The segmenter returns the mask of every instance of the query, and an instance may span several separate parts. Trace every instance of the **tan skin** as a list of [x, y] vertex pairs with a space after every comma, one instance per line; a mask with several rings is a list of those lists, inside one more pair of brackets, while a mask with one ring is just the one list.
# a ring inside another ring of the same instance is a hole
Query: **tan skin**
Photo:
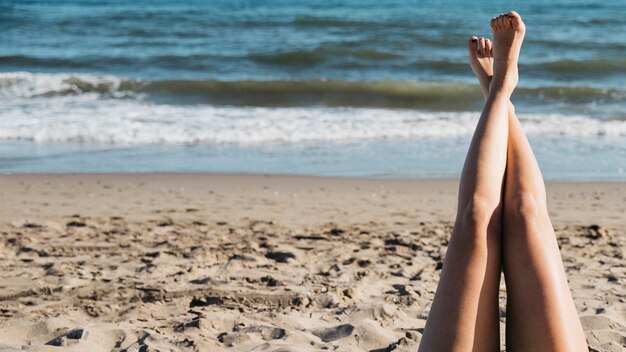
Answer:
[[569, 289], [552, 225], [547, 212], [545, 188], [538, 165], [510, 101], [518, 80], [517, 62], [526, 27], [516, 11], [493, 18], [491, 24], [494, 40], [472, 37], [468, 43], [470, 64], [479, 81], [485, 97], [485, 104], [466, 157], [460, 183], [457, 216], [436, 294], [418, 351], [500, 351], [498, 298], [501, 268], [504, 272], [507, 288], [507, 311], [506, 342], [508, 351], [588, 351], [584, 334]]

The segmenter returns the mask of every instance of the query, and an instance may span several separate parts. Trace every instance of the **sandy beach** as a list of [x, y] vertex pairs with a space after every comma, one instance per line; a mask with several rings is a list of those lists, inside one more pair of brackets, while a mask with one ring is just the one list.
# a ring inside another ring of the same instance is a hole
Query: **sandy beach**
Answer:
[[[457, 180], [391, 180], [222, 174], [16, 174], [0, 176], [0, 348], [4, 351], [344, 351], [416, 351], [439, 277], [456, 209]], [[560, 182], [547, 184], [549, 206], [573, 295], [592, 351], [623, 351], [626, 346], [626, 266], [624, 259], [626, 220], [626, 183], [570, 183]], [[501, 285], [502, 338], [504, 334], [505, 285]]]
[[[499, 312], [501, 351], [507, 351], [505, 327], [509, 322], [509, 350], [538, 350], [583, 343], [555, 250], [555, 243], [542, 200], [537, 203], [538, 165], [547, 185], [548, 208], [574, 301], [591, 351], [626, 352], [626, 25], [626, 1], [378, 1], [118, 1], [42, 0], [0, 2], [0, 351], [149, 352], [166, 351], [389, 352], [446, 349], [430, 342], [462, 346], [496, 345]], [[477, 181], [462, 202], [464, 229], [448, 249], [455, 218], [460, 174]], [[506, 222], [500, 248], [497, 242], [497, 194], [507, 194]], [[494, 285], [500, 263], [506, 264], [509, 292], [503, 278]], [[423, 335], [428, 315], [443, 319]], [[443, 270], [444, 287], [433, 309], [433, 300]]]

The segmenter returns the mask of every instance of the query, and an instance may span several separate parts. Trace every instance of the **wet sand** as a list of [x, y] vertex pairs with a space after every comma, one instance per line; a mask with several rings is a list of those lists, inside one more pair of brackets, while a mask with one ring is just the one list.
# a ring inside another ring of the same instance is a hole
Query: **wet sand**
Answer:
[[[0, 175], [0, 349], [42, 351], [222, 351], [315, 351], [324, 349], [342, 351], [415, 351], [432, 301], [456, 209], [457, 180], [387, 180], [282, 176], [209, 174], [132, 174], [22, 175]], [[571, 287], [591, 347], [598, 351], [621, 351], [626, 345], [626, 271], [624, 257], [626, 222], [626, 183], [549, 183], [548, 190], [549, 205]], [[505, 287], [502, 283], [501, 306], [504, 314]]]

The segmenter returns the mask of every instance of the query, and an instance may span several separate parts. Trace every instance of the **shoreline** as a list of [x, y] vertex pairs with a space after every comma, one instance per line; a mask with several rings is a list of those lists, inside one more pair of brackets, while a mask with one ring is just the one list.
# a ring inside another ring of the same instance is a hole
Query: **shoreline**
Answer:
[[[22, 172], [0, 171], [0, 177], [5, 176], [106, 176], [124, 175], [131, 176], [136, 175], [143, 176], [165, 176], [169, 175], [178, 176], [228, 176], [275, 177], [298, 178], [342, 179], [366, 180], [379, 181], [458, 181], [459, 177], [448, 176], [418, 177], [409, 177], [401, 176], [397, 177], [375, 176], [326, 175], [291, 173], [240, 172], [224, 172], [202, 171], [130, 171], [76, 172]], [[609, 183], [626, 183], [626, 180], [579, 180], [557, 179], [555, 180], [546, 180], [545, 184], [564, 183], [579, 183], [583, 184], [590, 183], [596, 183], [600, 184]]]

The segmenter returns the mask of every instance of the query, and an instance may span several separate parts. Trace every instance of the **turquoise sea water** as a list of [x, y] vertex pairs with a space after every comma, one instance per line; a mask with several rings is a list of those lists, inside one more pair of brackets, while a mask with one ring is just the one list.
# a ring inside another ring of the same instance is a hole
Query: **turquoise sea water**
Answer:
[[0, 1], [0, 172], [177, 171], [255, 172], [394, 177], [457, 176], [481, 105], [481, 96], [467, 63], [466, 39], [473, 34], [489, 36], [488, 19], [513, 8], [523, 15], [528, 28], [520, 64], [521, 80], [514, 102], [548, 179], [626, 179], [626, 26], [624, 1], [427, 1], [225, 1], [48, 1]]

